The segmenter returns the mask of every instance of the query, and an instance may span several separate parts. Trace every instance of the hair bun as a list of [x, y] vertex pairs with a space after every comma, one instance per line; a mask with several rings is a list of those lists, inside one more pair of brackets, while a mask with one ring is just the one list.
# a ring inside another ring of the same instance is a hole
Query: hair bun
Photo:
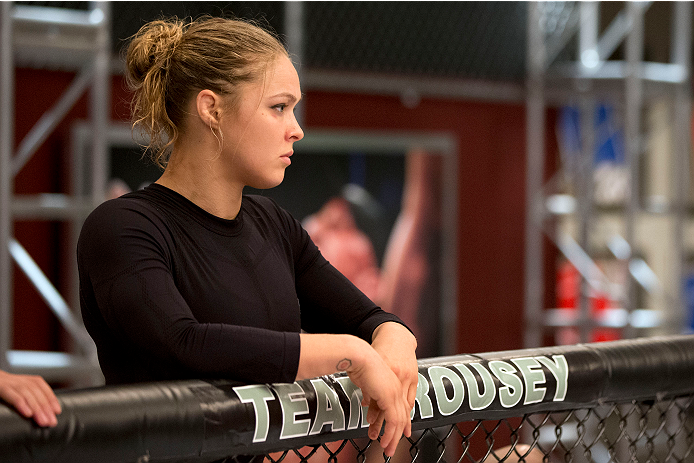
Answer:
[[132, 38], [126, 54], [126, 64], [131, 82], [142, 82], [151, 71], [157, 71], [168, 68], [168, 62], [173, 56], [177, 47], [181, 41], [184, 31], [184, 22], [175, 18], [174, 19], [153, 21], [143, 26]]

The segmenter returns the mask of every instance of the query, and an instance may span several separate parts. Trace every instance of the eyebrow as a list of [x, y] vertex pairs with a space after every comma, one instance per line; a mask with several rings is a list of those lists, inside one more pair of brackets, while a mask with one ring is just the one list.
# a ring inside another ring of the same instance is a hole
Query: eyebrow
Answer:
[[297, 100], [297, 98], [294, 94], [287, 92], [283, 92], [276, 94], [269, 97], [271, 98], [285, 97], [286, 98], [292, 103], [298, 102], [301, 99], [301, 95]]

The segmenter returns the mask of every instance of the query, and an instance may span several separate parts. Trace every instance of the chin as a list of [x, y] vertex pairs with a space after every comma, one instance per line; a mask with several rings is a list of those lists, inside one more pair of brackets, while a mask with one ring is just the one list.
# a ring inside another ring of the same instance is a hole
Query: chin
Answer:
[[253, 188], [262, 190], [265, 189], [270, 189], [276, 187], [280, 185], [284, 179], [284, 173], [282, 176], [277, 178], [271, 179], [265, 179], [259, 180], [253, 184], [248, 185]]

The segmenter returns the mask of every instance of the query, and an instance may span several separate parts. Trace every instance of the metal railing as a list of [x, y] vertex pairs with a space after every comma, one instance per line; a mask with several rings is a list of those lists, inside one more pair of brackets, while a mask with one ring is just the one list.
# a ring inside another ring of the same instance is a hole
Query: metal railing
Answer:
[[419, 362], [420, 383], [412, 416], [413, 436], [402, 439], [395, 456], [389, 459], [366, 436], [365, 410], [360, 404], [361, 393], [343, 373], [284, 384], [241, 384], [223, 380], [164, 382], [57, 392], [64, 409], [55, 428], [41, 429], [6, 407], [0, 407], [0, 461], [101, 462], [202, 462], [213, 461], [244, 462], [382, 462], [486, 462], [505, 461], [636, 462], [694, 461], [694, 335], [685, 335], [424, 359]]

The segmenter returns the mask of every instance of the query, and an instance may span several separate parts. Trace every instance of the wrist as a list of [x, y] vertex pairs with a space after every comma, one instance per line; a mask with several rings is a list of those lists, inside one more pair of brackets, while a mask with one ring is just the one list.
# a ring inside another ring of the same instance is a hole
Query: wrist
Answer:
[[375, 353], [374, 349], [365, 341], [355, 336], [347, 335], [344, 345], [346, 347], [345, 352], [345, 357], [341, 359], [337, 366], [339, 371], [344, 371], [350, 373], [362, 369], [365, 364], [369, 361], [369, 357]]
[[380, 342], [397, 342], [398, 346], [415, 348], [416, 350], [417, 342], [415, 337], [412, 333], [406, 326], [396, 322], [384, 322], [375, 328], [372, 334], [372, 345], [378, 344]]
[[311, 334], [301, 333], [301, 347], [299, 363], [296, 379], [303, 379], [312, 378], [341, 371], [350, 372], [362, 369], [365, 364], [374, 358], [369, 355], [377, 355], [372, 347], [365, 341], [352, 335], [334, 334]]

